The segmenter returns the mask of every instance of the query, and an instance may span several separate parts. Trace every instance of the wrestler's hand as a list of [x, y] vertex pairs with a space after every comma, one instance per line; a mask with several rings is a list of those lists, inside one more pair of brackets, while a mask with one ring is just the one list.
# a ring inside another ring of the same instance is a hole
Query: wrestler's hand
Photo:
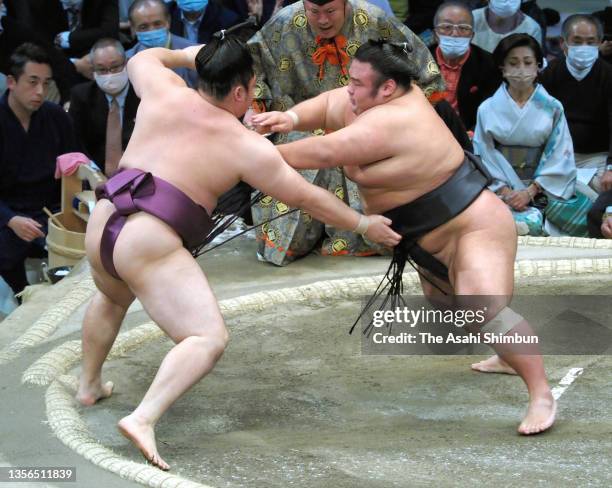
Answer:
[[245, 113], [242, 120], [244, 126], [248, 128], [253, 128], [253, 124], [252, 119], [253, 117], [256, 113], [252, 107], [249, 107]]
[[522, 211], [527, 210], [529, 202], [531, 201], [529, 194], [525, 189], [521, 191], [514, 191], [509, 194], [506, 198], [506, 203], [511, 206], [514, 210], [518, 211]]
[[37, 238], [46, 236], [40, 229], [43, 226], [35, 220], [27, 217], [19, 216], [15, 216], [8, 221], [8, 227], [13, 230], [18, 237], [26, 242], [30, 242]]
[[390, 228], [392, 221], [386, 217], [379, 215], [368, 215], [368, 228], [365, 234], [365, 237], [374, 242], [390, 247], [396, 246], [401, 241], [402, 237]]
[[602, 191], [607, 191], [612, 189], [612, 171], [608, 170], [609, 171], [605, 171], [601, 179], [601, 185]]
[[273, 111], [254, 115], [251, 120], [253, 125], [257, 131], [261, 133], [274, 132], [286, 133], [292, 131], [294, 126], [294, 122], [292, 118], [284, 112]]
[[612, 239], [612, 217], [607, 217], [609, 218], [604, 219], [601, 226], [601, 232], [604, 238], [611, 239]]

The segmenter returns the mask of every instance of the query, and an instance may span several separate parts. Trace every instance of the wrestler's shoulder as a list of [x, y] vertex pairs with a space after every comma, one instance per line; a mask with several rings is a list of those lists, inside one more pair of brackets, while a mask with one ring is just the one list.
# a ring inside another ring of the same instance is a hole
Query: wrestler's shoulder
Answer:
[[250, 160], [267, 157], [270, 157], [270, 154], [278, 153], [273, 144], [268, 139], [253, 131], [247, 129], [236, 119], [237, 125], [232, 128], [232, 150], [234, 151], [244, 152]]
[[178, 111], [193, 107], [196, 104], [203, 101], [196, 91], [184, 85], [178, 85], [167, 89], [168, 90], [160, 90], [155, 93], [155, 97], [151, 97], [151, 101], [164, 110], [169, 110]]
[[355, 121], [363, 121], [362, 123], [374, 124], [377, 128], [386, 125], [393, 125], [399, 120], [400, 120], [423, 116], [421, 111], [406, 110], [415, 105], [397, 100], [395, 103], [386, 103], [375, 106], [369, 109], [359, 116]]

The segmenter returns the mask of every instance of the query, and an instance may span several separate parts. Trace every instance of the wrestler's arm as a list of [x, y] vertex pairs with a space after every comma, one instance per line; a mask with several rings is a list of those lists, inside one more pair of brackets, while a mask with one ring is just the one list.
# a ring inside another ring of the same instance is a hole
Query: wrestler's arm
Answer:
[[141, 99], [149, 94], [156, 95], [170, 87], [186, 87], [185, 81], [176, 74], [172, 69], [183, 67], [194, 69], [195, 65], [195, 57], [202, 46], [192, 46], [184, 49], [172, 50], [161, 48], [152, 48], [139, 52], [129, 60], [127, 65], [129, 78], [137, 95]]
[[[361, 214], [352, 209], [330, 192], [309, 183], [283, 161], [280, 155], [273, 145], [268, 141], [252, 134], [258, 140], [249, 141], [247, 162], [240, 167], [241, 179], [252, 186], [292, 207], [297, 207], [305, 210], [316, 219], [338, 228], [355, 231], [361, 220]], [[402, 237], [389, 228], [391, 220], [379, 215], [370, 215], [369, 220], [369, 227], [365, 234], [369, 239], [389, 246], [396, 245]]]
[[276, 146], [285, 161], [295, 169], [315, 169], [339, 166], [359, 166], [368, 164], [388, 158], [394, 155], [393, 145], [384, 134], [385, 129], [376, 118], [376, 111], [374, 110], [367, 114], [363, 114], [351, 124], [330, 134], [323, 136], [306, 138], [286, 144]]
[[[317, 96], [302, 102], [296, 105], [286, 112], [266, 112], [253, 116], [252, 124], [263, 132], [279, 132], [286, 133], [292, 131], [310, 131], [318, 129], [336, 130], [345, 126], [344, 114], [349, 102], [346, 86], [324, 92]], [[288, 112], [293, 112], [294, 116], [288, 115]]]

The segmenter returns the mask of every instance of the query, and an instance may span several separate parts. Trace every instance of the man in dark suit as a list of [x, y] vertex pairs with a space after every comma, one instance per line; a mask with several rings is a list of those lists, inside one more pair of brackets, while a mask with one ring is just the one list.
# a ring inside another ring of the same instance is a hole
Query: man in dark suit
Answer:
[[494, 93], [501, 83], [501, 77], [500, 70], [496, 67], [491, 55], [471, 42], [474, 35], [472, 14], [468, 7], [462, 2], [456, 1], [448, 1], [441, 4], [434, 18], [434, 37], [437, 43], [430, 48], [440, 68], [447, 87], [446, 99], [457, 112], [468, 130], [473, 130], [475, 126], [477, 110], [480, 104]]
[[128, 79], [126, 65], [127, 60], [125, 52], [119, 41], [107, 38], [99, 41], [94, 45], [90, 54], [94, 70], [95, 81], [86, 82], [73, 87], [69, 112], [74, 122], [77, 138], [84, 152], [109, 176], [115, 171], [122, 152], [128, 143], [134, 128], [139, 101]]
[[87, 54], [97, 40], [105, 37], [118, 38], [119, 24], [118, 0], [27, 0], [30, 5], [30, 12], [34, 29], [41, 34], [49, 41], [54, 42], [65, 51], [70, 58], [79, 58]]
[[60, 182], [54, 178], [57, 157], [62, 154], [75, 151], [76, 145], [71, 120], [61, 107], [56, 104], [44, 101], [52, 78], [52, 72], [48, 56], [41, 47], [31, 44], [23, 44], [11, 55], [7, 78], [8, 92], [0, 98], [0, 274], [17, 294], [27, 285], [24, 262], [27, 257], [41, 257], [45, 255], [44, 244], [48, 218], [43, 211], [44, 206], [56, 212], [60, 205]]
[[239, 22], [239, 15], [213, 0], [177, 0], [177, 4], [172, 4], [171, 9], [171, 25], [170, 29], [172, 33], [185, 38], [194, 43], [200, 44], [209, 42], [211, 38], [212, 34], [222, 29], [227, 29]]

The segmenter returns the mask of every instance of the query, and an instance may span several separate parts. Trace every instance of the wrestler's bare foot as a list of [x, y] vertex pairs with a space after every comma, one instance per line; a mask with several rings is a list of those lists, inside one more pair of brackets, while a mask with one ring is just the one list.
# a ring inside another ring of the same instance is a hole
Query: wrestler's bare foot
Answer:
[[497, 373], [513, 375], [517, 374], [515, 370], [511, 367], [497, 355], [495, 355], [487, 359], [471, 365], [471, 368], [476, 371], [487, 373]]
[[110, 381], [102, 385], [98, 383], [97, 385], [86, 384], [81, 381], [76, 395], [76, 400], [84, 406], [89, 406], [93, 405], [99, 400], [110, 397], [112, 394], [114, 384]]
[[529, 403], [527, 413], [518, 428], [518, 432], [523, 435], [531, 435], [543, 432], [551, 427], [554, 422], [556, 414], [556, 402], [549, 391], [549, 394], [531, 399]]
[[147, 461], [165, 471], [169, 470], [170, 466], [161, 458], [157, 450], [154, 430], [153, 426], [141, 420], [133, 414], [125, 417], [118, 422], [118, 428], [122, 435], [129, 439], [141, 452]]

